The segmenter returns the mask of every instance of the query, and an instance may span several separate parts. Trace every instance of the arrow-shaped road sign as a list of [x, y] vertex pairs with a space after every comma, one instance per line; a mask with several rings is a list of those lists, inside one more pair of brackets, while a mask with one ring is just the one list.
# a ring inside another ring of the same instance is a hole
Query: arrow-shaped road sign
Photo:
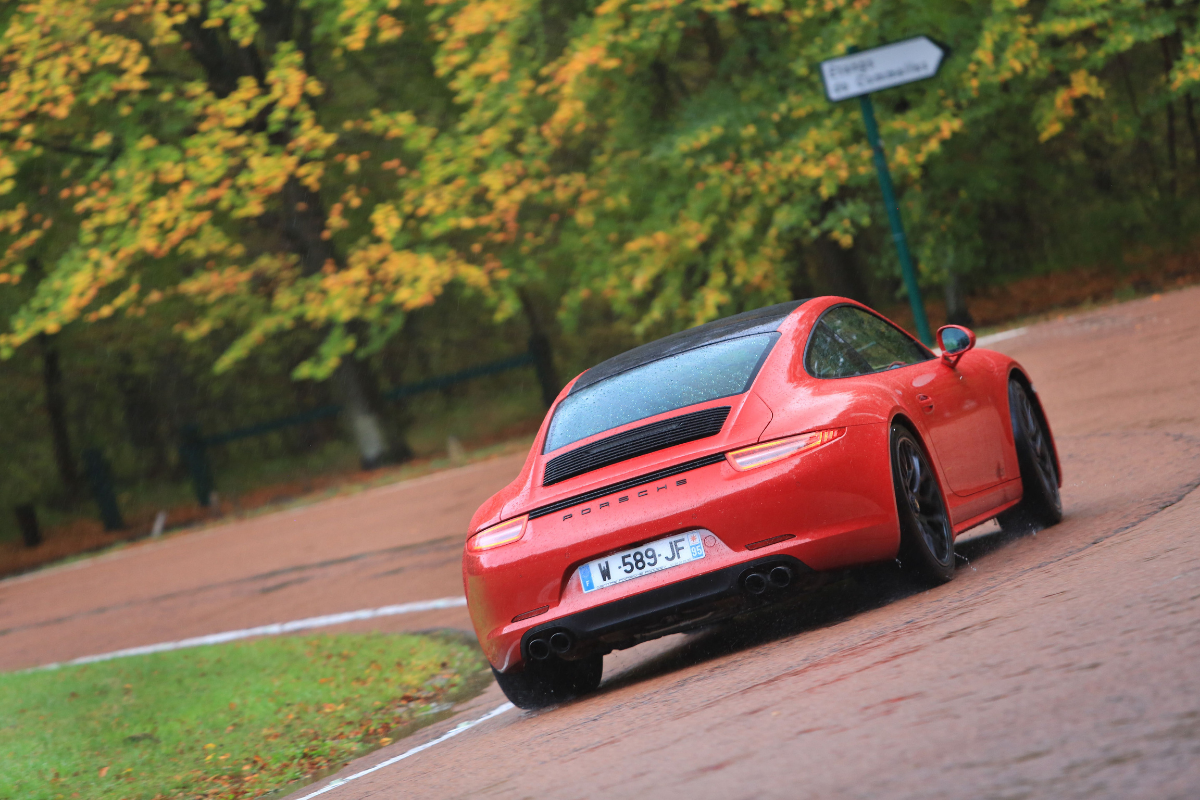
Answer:
[[925, 35], [820, 62], [820, 68], [827, 96], [830, 101], [836, 102], [932, 77], [936, 74], [945, 55], [945, 50]]
[[937, 72], [947, 51], [925, 35], [912, 38], [821, 62], [821, 73], [828, 99], [833, 102], [859, 97], [868, 139], [872, 149], [885, 206], [897, 251], [903, 279], [914, 315], [914, 321], [920, 340], [931, 346], [933, 341], [894, 191], [870, 96], [874, 92], [933, 77]]

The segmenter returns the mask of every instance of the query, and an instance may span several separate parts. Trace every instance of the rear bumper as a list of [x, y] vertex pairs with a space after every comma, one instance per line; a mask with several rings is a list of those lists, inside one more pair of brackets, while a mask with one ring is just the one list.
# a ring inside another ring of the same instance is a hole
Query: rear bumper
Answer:
[[[501, 673], [520, 668], [526, 657], [530, 631], [561, 626], [588, 646], [617, 648], [702, 616], [713, 617], [745, 600], [732, 590], [736, 577], [763, 559], [792, 558], [806, 570], [824, 572], [895, 557], [900, 539], [888, 457], [888, 425], [872, 423], [849, 427], [845, 436], [815, 451], [746, 472], [737, 472], [724, 460], [610, 494], [583, 497], [578, 504], [530, 520], [521, 541], [481, 553], [463, 552], [464, 588], [473, 625], [488, 660]], [[591, 593], [582, 591], [577, 568], [592, 559], [685, 531], [705, 531], [705, 558]]]
[[[558, 633], [565, 634], [570, 642], [570, 650], [553, 655], [569, 658], [626, 647], [701, 623], [706, 624], [809, 586], [817, 579], [817, 573], [794, 557], [782, 555], [759, 558], [689, 578], [638, 594], [595, 606], [529, 629], [521, 638], [522, 661], [537, 659], [530, 651], [530, 643], [537, 640], [548, 642]], [[767, 575], [775, 567], [786, 567], [790, 573], [787, 586], [770, 586], [758, 593], [748, 590], [746, 578], [751, 574]]]

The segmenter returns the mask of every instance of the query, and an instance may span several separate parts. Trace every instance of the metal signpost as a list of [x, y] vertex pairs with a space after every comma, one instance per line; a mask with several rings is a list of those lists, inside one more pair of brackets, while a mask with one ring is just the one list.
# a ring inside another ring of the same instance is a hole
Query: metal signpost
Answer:
[[876, 122], [870, 93], [933, 77], [937, 72], [946, 53], [945, 49], [924, 35], [821, 62], [820, 67], [827, 97], [832, 103], [858, 97], [881, 188], [907, 291], [914, 315], [918, 337], [929, 346], [934, 344], [903, 227], [899, 209]]

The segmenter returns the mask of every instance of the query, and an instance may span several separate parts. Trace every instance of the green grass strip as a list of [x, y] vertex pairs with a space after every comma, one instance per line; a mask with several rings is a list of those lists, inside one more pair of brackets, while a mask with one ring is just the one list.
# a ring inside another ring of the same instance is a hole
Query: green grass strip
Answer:
[[0, 797], [24, 800], [194, 798], [254, 798], [329, 771], [436, 718], [453, 702], [486, 686], [486, 665], [475, 646], [448, 636], [347, 634], [272, 638], [123, 659], [55, 670], [0, 675]]

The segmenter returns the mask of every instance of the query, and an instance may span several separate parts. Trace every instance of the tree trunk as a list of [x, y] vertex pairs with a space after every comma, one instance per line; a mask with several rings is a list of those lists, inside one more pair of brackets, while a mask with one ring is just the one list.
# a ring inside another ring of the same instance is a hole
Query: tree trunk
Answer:
[[725, 55], [725, 46], [721, 39], [719, 28], [715, 18], [706, 12], [700, 12], [701, 30], [708, 52], [709, 64], [714, 70], [718, 68]]
[[1160, 189], [1161, 185], [1157, 161], [1152, 147], [1144, 134], [1144, 121], [1140, 110], [1136, 91], [1125, 59], [1123, 54], [1118, 54], [1117, 61], [1134, 114], [1138, 121], [1136, 140], [1146, 162], [1154, 189]]
[[1198, 127], [1191, 94], [1185, 94], [1185, 111], [1192, 142], [1193, 156], [1194, 165], [1200, 169], [1200, 129]]
[[814, 284], [812, 253], [801, 237], [797, 236], [789, 239], [787, 254], [783, 260], [783, 264], [790, 265], [791, 269], [787, 273], [787, 284], [791, 299], [795, 300], [812, 298], [818, 294]]
[[[394, 447], [389, 440], [388, 429], [379, 410], [380, 399], [368, 366], [351, 355], [344, 358], [332, 377], [334, 393], [341, 407], [344, 424], [355, 443], [364, 469], [371, 469], [390, 462], [408, 460], [413, 455], [401, 432]], [[331, 243], [320, 236], [326, 227], [326, 213], [319, 196], [292, 176], [285, 185], [281, 194], [283, 234], [296, 254], [300, 257], [303, 275], [313, 275], [330, 263], [340, 268], [340, 260]]]
[[147, 462], [143, 465], [144, 475], [166, 475], [170, 467], [167, 441], [162, 431], [161, 395], [162, 387], [158, 375], [146, 376], [138, 374], [134, 368], [133, 357], [128, 353], [121, 353], [117, 359], [118, 367], [115, 381], [122, 400], [122, 408], [130, 441], [139, 452], [145, 455]]
[[[1169, 181], [1170, 193], [1173, 199], [1178, 197], [1178, 166], [1177, 159], [1175, 110], [1174, 105], [1169, 96], [1166, 104], [1167, 120], [1167, 137], [1168, 159], [1170, 172]], [[1159, 41], [1164, 63], [1164, 75], [1169, 83], [1172, 64], [1172, 59], [1167, 39], [1163, 37]]]
[[80, 476], [74, 460], [67, 421], [66, 403], [61, 370], [55, 338], [42, 332], [38, 337], [43, 359], [43, 372], [45, 403], [50, 423], [56, 467], [62, 484], [69, 494], [75, 494], [80, 487]]
[[529, 349], [534, 359], [534, 364], [544, 403], [548, 409], [555, 401], [563, 385], [560, 380], [554, 364], [552, 344], [543, 324], [541, 315], [526, 289], [522, 288], [517, 292], [531, 331], [529, 342]]
[[813, 244], [817, 261], [818, 274], [828, 293], [853, 299], [865, 303], [869, 302], [869, 293], [857, 269], [852, 251], [842, 247], [827, 236], [821, 236]]
[[369, 394], [361, 373], [361, 363], [352, 358], [345, 358], [336, 369], [332, 378], [334, 390], [341, 406], [344, 423], [358, 450], [363, 469], [375, 469], [391, 460], [390, 450], [383, 426], [369, 399]]
[[[370, 382], [367, 366], [351, 357], [343, 360], [333, 376], [334, 391], [342, 406], [346, 425], [355, 441], [364, 467], [373, 467], [411, 452], [405, 443], [395, 450], [389, 446], [386, 428], [378, 409], [378, 394], [369, 390]], [[206, 19], [191, 18], [177, 29], [185, 39], [192, 55], [204, 71], [210, 88], [220, 97], [228, 96], [242, 77], [252, 77], [262, 88], [269, 59], [263, 57], [254, 42], [244, 46], [230, 40], [216, 29], [208, 26]], [[319, 195], [304, 185], [293, 174], [281, 190], [280, 230], [291, 251], [299, 256], [303, 275], [314, 275], [330, 263], [337, 270], [344, 266], [330, 241], [322, 238], [327, 222], [327, 215]], [[260, 18], [268, 35], [279, 40], [290, 40], [300, 47], [311, 75], [311, 14], [300, 10], [297, 4], [288, 5], [273, 2]], [[261, 113], [251, 125], [264, 130], [267, 116]], [[276, 133], [271, 136], [276, 144], [287, 137], [287, 133]], [[263, 224], [274, 218], [262, 217]]]
[[962, 287], [962, 281], [952, 269], [948, 272], [947, 279], [944, 289], [945, 293], [947, 324], [959, 325], [970, 327], [975, 324], [967, 306], [965, 294]]
[[35, 504], [31, 503], [16, 505], [14, 509], [25, 547], [34, 549], [44, 541], [38, 523]]
[[[1183, 94], [1184, 108], [1184, 115], [1192, 144], [1194, 167], [1200, 171], [1200, 128], [1198, 128], [1191, 90]], [[1176, 53], [1183, 53], [1185, 49], [1181, 30], [1177, 29], [1171, 39]]]

